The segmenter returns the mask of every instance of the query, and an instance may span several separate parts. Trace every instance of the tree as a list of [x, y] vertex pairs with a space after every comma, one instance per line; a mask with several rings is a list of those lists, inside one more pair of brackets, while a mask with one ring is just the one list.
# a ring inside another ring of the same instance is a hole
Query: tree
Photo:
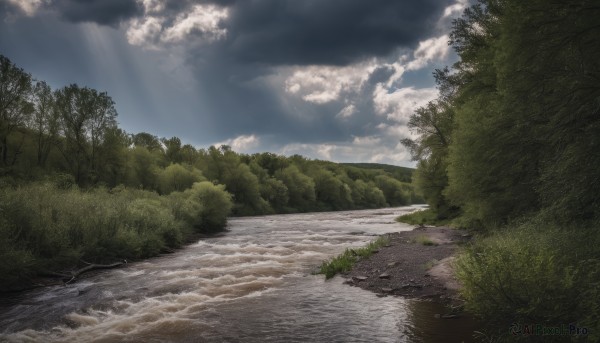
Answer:
[[102, 144], [107, 130], [116, 127], [116, 118], [117, 114], [112, 99], [105, 93], [100, 93], [93, 89], [72, 84], [56, 92], [56, 105], [60, 115], [62, 131], [65, 138], [64, 145], [60, 146], [62, 153], [78, 183], [83, 183], [89, 181], [97, 181], [98, 155], [98, 148]]
[[165, 194], [169, 194], [174, 191], [183, 191], [191, 187], [195, 182], [205, 181], [205, 179], [200, 171], [192, 167], [185, 167], [179, 164], [170, 164], [168, 167], [161, 171], [158, 179], [160, 193]]
[[439, 218], [447, 217], [452, 214], [454, 207], [450, 205], [444, 192], [448, 184], [447, 170], [448, 164], [447, 157], [452, 139], [455, 111], [457, 103], [456, 94], [459, 83], [457, 77], [451, 74], [448, 68], [434, 71], [434, 75], [440, 94], [439, 98], [416, 110], [409, 119], [408, 126], [411, 131], [419, 136], [415, 139], [404, 138], [401, 143], [410, 150], [413, 160], [419, 161], [413, 180], [415, 184], [422, 192], [426, 201], [436, 212]]
[[319, 202], [323, 209], [336, 210], [351, 208], [353, 204], [350, 187], [337, 178], [332, 172], [324, 169], [319, 168], [312, 171], [311, 174], [315, 184], [315, 192], [316, 200]]
[[37, 163], [38, 167], [44, 167], [51, 149], [53, 145], [57, 143], [59, 131], [59, 113], [56, 107], [54, 95], [49, 85], [43, 81], [38, 81], [33, 88], [33, 98], [34, 110], [30, 125], [34, 132], [36, 144], [37, 156]]
[[32, 88], [31, 79], [31, 75], [14, 65], [9, 59], [0, 54], [0, 160], [3, 166], [8, 166], [8, 152], [9, 150], [8, 137], [17, 127], [24, 126], [33, 111], [33, 106], [29, 100]]
[[168, 139], [166, 138], [162, 138], [161, 141], [165, 147], [165, 156], [168, 162], [175, 163], [182, 163], [182, 149], [181, 140], [177, 137], [173, 137]]
[[163, 148], [160, 141], [158, 137], [149, 133], [141, 132], [136, 134], [132, 135], [132, 140], [135, 147], [142, 147], [146, 149], [151, 152], [157, 152], [164, 153]]
[[316, 199], [315, 190], [315, 183], [311, 178], [304, 174], [294, 165], [290, 165], [289, 167], [275, 172], [275, 177], [284, 183], [288, 190], [289, 200], [288, 205], [297, 211], [307, 211], [313, 208]]

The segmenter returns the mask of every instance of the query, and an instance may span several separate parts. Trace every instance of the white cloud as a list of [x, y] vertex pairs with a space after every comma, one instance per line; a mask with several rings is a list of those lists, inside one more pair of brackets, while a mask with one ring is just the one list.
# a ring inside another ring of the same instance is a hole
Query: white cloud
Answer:
[[448, 44], [449, 35], [444, 35], [442, 36], [428, 39], [420, 42], [418, 47], [414, 53], [414, 59], [406, 65], [406, 70], [417, 70], [422, 68], [432, 61], [437, 60], [442, 60], [447, 57], [451, 47]]
[[181, 14], [177, 17], [172, 26], [166, 29], [161, 39], [166, 42], [178, 42], [183, 40], [189, 35], [194, 32], [200, 32], [205, 39], [209, 41], [217, 40], [224, 37], [228, 33], [226, 29], [222, 27], [222, 22], [228, 18], [229, 14], [227, 8], [221, 8], [211, 5], [195, 5], [190, 13]]
[[299, 68], [293, 68], [291, 75], [285, 82], [285, 90], [289, 93], [295, 94], [301, 97], [306, 101], [318, 104], [324, 104], [339, 99], [342, 93], [347, 92], [357, 92], [368, 79], [370, 75], [376, 68], [376, 63], [374, 59], [369, 61], [344, 67], [332, 66], [321, 66], [317, 65]]
[[390, 120], [401, 123], [406, 123], [415, 110], [438, 96], [438, 92], [436, 88], [428, 88], [416, 89], [413, 87], [408, 87], [397, 89], [392, 91], [378, 83], [373, 93], [373, 98], [375, 110], [377, 114], [386, 116]]
[[171, 18], [161, 15], [160, 11], [164, 10], [165, 4], [159, 0], [140, 0], [144, 7], [145, 15], [141, 18], [135, 18], [129, 21], [129, 26], [126, 33], [127, 40], [130, 44], [152, 49], [160, 49], [159, 43], [170, 44], [184, 42], [190, 35], [199, 33], [203, 42], [212, 42], [224, 38], [228, 32], [224, 25], [229, 16], [229, 9], [223, 8], [212, 5], [196, 5], [188, 12], [179, 14], [176, 18]]
[[461, 14], [468, 5], [469, 4], [469, 0], [458, 0], [456, 3], [445, 8], [444, 13], [442, 18], [446, 18], [456, 16], [457, 14]]
[[145, 13], [157, 13], [163, 11], [165, 8], [165, 0], [138, 0], [138, 3], [140, 3], [143, 5]]
[[8, 0], [9, 3], [18, 7], [28, 16], [32, 16], [36, 13], [40, 6], [49, 1], [45, 0]]
[[352, 144], [356, 146], [369, 147], [373, 147], [373, 146], [381, 144], [381, 139], [380, 137], [370, 136], [365, 136], [361, 137], [355, 136], [353, 139]]
[[351, 117], [356, 111], [355, 105], [351, 104], [342, 109], [337, 115], [336, 117], [347, 118]]
[[214, 146], [218, 147], [223, 145], [227, 145], [231, 147], [234, 151], [243, 153], [248, 152], [257, 147], [260, 143], [260, 138], [253, 134], [254, 135], [241, 135], [237, 137], [223, 141], [224, 142], [215, 143]]
[[155, 49], [157, 48], [154, 42], [158, 41], [162, 31], [162, 25], [165, 19], [154, 17], [146, 17], [139, 19], [133, 19], [130, 24], [130, 26], [126, 33], [127, 39], [130, 44], [139, 46], [144, 45], [149, 48]]

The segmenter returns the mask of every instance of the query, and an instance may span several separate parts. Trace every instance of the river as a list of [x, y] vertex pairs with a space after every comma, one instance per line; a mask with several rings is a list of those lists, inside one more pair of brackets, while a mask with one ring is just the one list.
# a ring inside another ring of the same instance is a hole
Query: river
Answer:
[[325, 281], [323, 276], [310, 274], [321, 262], [342, 252], [345, 248], [362, 246], [381, 234], [403, 230], [411, 230], [411, 226], [394, 222], [396, 216], [415, 210], [418, 206], [400, 208], [236, 218], [230, 218], [227, 233], [215, 237], [201, 240], [174, 253], [127, 265], [123, 268], [100, 272], [71, 285], [43, 288], [0, 299], [0, 341], [17, 342], [451, 342], [463, 333], [456, 321], [433, 318], [441, 310], [438, 304], [395, 297], [379, 298], [373, 293], [344, 285], [341, 276]]

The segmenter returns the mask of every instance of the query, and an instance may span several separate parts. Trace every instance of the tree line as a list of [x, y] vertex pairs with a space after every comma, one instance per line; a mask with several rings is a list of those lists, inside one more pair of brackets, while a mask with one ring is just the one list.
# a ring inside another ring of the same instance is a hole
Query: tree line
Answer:
[[16, 287], [42, 273], [77, 266], [81, 261], [110, 262], [120, 258], [136, 259], [152, 256], [179, 246], [195, 234], [223, 230], [228, 215], [253, 215], [371, 208], [405, 205], [423, 201], [410, 182], [412, 169], [381, 165], [364, 166], [313, 160], [297, 155], [287, 157], [271, 153], [239, 154], [227, 146], [199, 148], [183, 143], [179, 137], [161, 138], [146, 132], [130, 134], [118, 127], [115, 103], [107, 93], [74, 84], [54, 90], [46, 82], [37, 80], [0, 54], [0, 259], [1, 289]]
[[[593, 329], [596, 340], [600, 331], [598, 293], [600, 281], [599, 238], [600, 210], [600, 52], [598, 19], [600, 11], [597, 1], [583, 0], [563, 2], [556, 1], [480, 0], [465, 11], [462, 17], [454, 21], [449, 42], [460, 58], [454, 66], [434, 72], [440, 92], [439, 98], [420, 108], [411, 117], [408, 125], [420, 135], [418, 139], [402, 141], [418, 162], [415, 180], [438, 220], [451, 218], [455, 225], [471, 228], [483, 237], [463, 254], [458, 270], [465, 286], [464, 294], [472, 310], [497, 324], [508, 320], [551, 325], [576, 322]], [[502, 338], [506, 325], [497, 325], [495, 334]]]

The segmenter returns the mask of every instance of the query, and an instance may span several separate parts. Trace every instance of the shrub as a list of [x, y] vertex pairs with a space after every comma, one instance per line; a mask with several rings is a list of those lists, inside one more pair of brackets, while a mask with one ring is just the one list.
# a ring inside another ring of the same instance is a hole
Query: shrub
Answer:
[[181, 218], [201, 232], [213, 232], [222, 229], [226, 226], [227, 216], [230, 214], [233, 204], [231, 195], [225, 191], [224, 185], [213, 185], [211, 182], [205, 181], [199, 183], [195, 183], [192, 188], [181, 193], [176, 193], [172, 194], [171, 200], [174, 206], [175, 217]]
[[111, 262], [123, 258], [134, 259], [152, 256], [167, 248], [178, 247], [190, 235], [192, 224], [203, 231], [213, 231], [224, 227], [232, 205], [230, 196], [222, 186], [216, 186], [209, 182], [195, 183], [192, 188], [184, 192], [174, 192], [170, 197], [162, 197], [153, 192], [118, 187], [110, 191], [102, 187], [83, 192], [75, 185], [65, 187], [52, 183], [34, 183], [20, 187], [8, 187], [0, 189], [0, 272], [3, 278], [0, 282], [0, 289], [10, 288], [41, 271], [57, 271], [76, 267], [81, 259], [93, 262]]
[[[594, 229], [560, 229], [547, 226], [540, 222], [530, 221], [480, 240], [464, 251], [457, 261], [457, 275], [464, 287], [462, 293], [470, 310], [498, 327], [505, 328], [513, 322], [522, 323], [535, 323], [547, 326], [575, 323], [579, 326], [588, 328], [596, 341], [600, 332], [600, 261], [598, 257], [598, 247], [600, 243], [600, 235]], [[544, 337], [544, 341], [548, 341], [553, 337]], [[499, 334], [504, 337], [508, 330]], [[566, 337], [555, 337], [560, 341]]]

